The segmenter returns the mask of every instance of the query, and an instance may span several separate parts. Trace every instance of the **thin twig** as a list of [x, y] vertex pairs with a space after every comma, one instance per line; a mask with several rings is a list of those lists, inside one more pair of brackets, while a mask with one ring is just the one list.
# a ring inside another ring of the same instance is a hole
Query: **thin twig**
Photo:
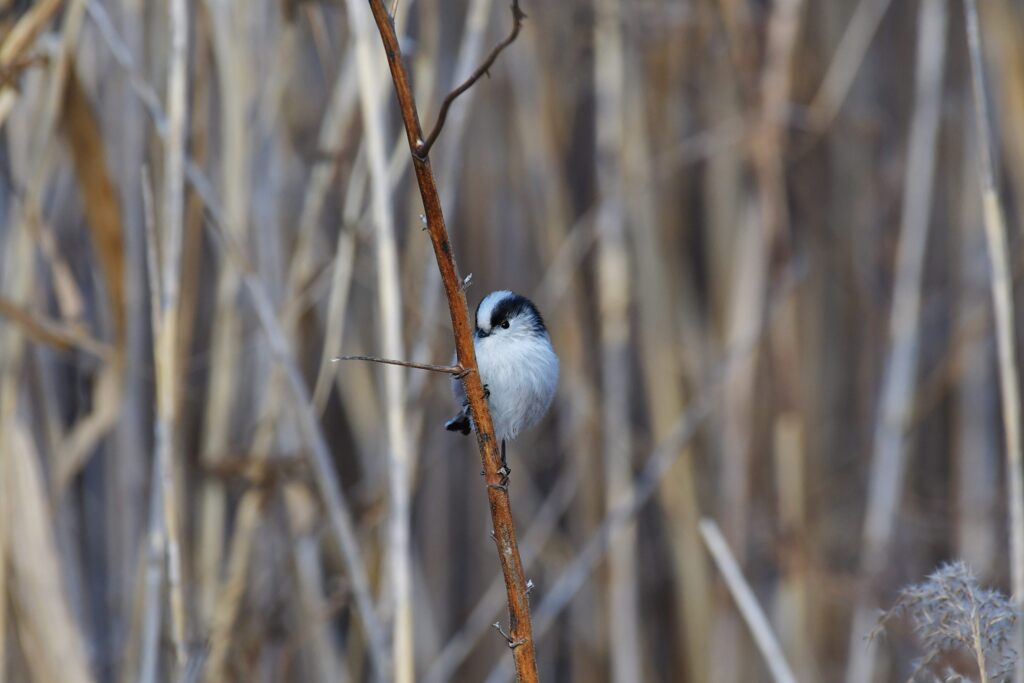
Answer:
[[345, 356], [332, 358], [332, 362], [354, 360], [393, 365], [442, 373], [451, 374], [459, 378], [465, 374], [468, 370], [458, 365], [452, 366], [420, 363], [367, 356], [357, 355], [359, 356]]
[[414, 149], [414, 155], [421, 159], [426, 159], [434, 143], [438, 137], [445, 123], [448, 111], [451, 106], [456, 99], [471, 88], [481, 77], [487, 74], [501, 52], [516, 40], [526, 15], [520, 8], [518, 0], [513, 0], [511, 7], [513, 26], [509, 35], [495, 47], [481, 65], [461, 84], [449, 93], [445, 98], [441, 106], [436, 123], [427, 138]]
[[796, 683], [796, 679], [786, 660], [769, 622], [715, 522], [708, 518], [700, 521], [699, 528], [702, 540], [720, 572], [770, 671], [773, 679], [777, 683]]
[[[422, 152], [422, 131], [408, 73], [404, 64], [398, 38], [383, 0], [370, 0], [370, 7], [382, 40], [399, 104], [435, 256], [448, 303], [459, 365], [470, 371], [462, 378], [477, 437], [477, 442], [485, 474], [486, 488], [499, 557], [506, 585], [511, 639], [520, 644], [512, 651], [518, 679], [522, 683], [537, 683], [538, 677], [528, 594], [507, 489], [502, 486], [501, 459], [482, 383], [477, 368], [471, 322], [464, 292], [445, 225], [443, 211], [434, 176], [427, 155]], [[522, 18], [515, 2], [512, 7], [518, 24]], [[463, 90], [477, 80], [472, 77]], [[484, 66], [483, 73], [490, 64], [491, 59]]]
[[75, 326], [44, 316], [19, 305], [5, 296], [0, 295], [0, 319], [6, 319], [21, 328], [23, 334], [35, 341], [49, 345], [63, 352], [72, 349], [79, 349], [101, 360], [110, 359], [115, 351], [114, 347], [89, 335], [87, 331]]
[[[1019, 609], [1024, 599], [1024, 467], [1022, 463], [1021, 406], [1018, 366], [1015, 348], [1011, 273], [1005, 219], [998, 195], [984, 79], [977, 6], [975, 0], [965, 0], [966, 32], [970, 58], [976, 121], [978, 133], [979, 178], [983, 202], [983, 216], [991, 266], [991, 286], [994, 305], [1003, 426], [1005, 437], [1007, 476], [1007, 503], [1010, 519], [1010, 556], [1012, 593]], [[1017, 658], [1014, 679], [1015, 683], [1024, 683], [1024, 658]], [[1018, 648], [1024, 632], [1024, 623], [1018, 622], [1016, 637]]]

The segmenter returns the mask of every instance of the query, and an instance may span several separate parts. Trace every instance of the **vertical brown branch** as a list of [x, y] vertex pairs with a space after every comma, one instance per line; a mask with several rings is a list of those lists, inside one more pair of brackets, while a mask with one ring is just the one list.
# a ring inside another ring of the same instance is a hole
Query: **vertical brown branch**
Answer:
[[483, 465], [494, 532], [506, 588], [510, 622], [508, 631], [510, 647], [513, 652], [518, 681], [530, 683], [538, 680], [526, 582], [518, 547], [507, 489], [501, 485], [500, 455], [477, 367], [467, 305], [445, 224], [440, 199], [428, 156], [419, 154], [423, 135], [411, 87], [392, 20], [382, 0], [370, 0], [370, 7], [385, 49], [408, 141], [431, 240], [448, 303], [459, 365], [469, 370], [463, 381], [477, 433], [477, 441]]

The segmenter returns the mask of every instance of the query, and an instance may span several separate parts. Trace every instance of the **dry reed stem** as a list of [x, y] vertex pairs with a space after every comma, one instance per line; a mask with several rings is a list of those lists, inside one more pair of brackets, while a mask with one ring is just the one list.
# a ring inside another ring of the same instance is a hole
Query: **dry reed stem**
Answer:
[[711, 519], [705, 519], [700, 522], [700, 533], [708, 551], [720, 572], [770, 671], [773, 679], [777, 683], [796, 683], [796, 679], [789, 666], [767, 619], [718, 527]]
[[[119, 351], [123, 350], [126, 325], [126, 305], [124, 289], [124, 229], [114, 184], [105, 156], [105, 142], [101, 133], [98, 119], [78, 77], [76, 65], [70, 64], [65, 82], [64, 104], [60, 123], [62, 132], [69, 145], [79, 191], [102, 274], [114, 330], [114, 342]], [[76, 3], [80, 13], [85, 7]]]
[[[326, 329], [319, 370], [314, 387], [313, 400], [318, 412], [323, 413], [334, 379], [338, 376], [332, 365], [332, 354], [341, 347], [345, 328], [345, 314], [348, 309], [347, 301], [352, 282], [357, 250], [357, 227], [360, 223], [360, 215], [363, 196], [368, 179], [364, 153], [365, 145], [361, 145], [345, 189], [342, 213], [342, 228], [339, 232], [335, 253], [330, 291], [327, 306]], [[338, 377], [339, 394], [344, 395], [344, 388]]]
[[211, 218], [210, 226], [233, 266], [239, 272], [266, 338], [273, 358], [284, 372], [301, 436], [309, 451], [308, 456], [334, 533], [351, 582], [357, 608], [363, 624], [377, 676], [382, 679], [387, 668], [387, 652], [385, 636], [374, 607], [367, 577], [353, 524], [328, 445], [313, 412], [308, 389], [301, 373], [290, 353], [285, 335], [264, 285], [252, 270], [232, 236], [222, 228], [223, 214], [209, 182], [198, 168], [189, 165], [189, 181], [203, 199]]
[[[630, 415], [632, 379], [629, 345], [630, 336], [629, 305], [633, 289], [626, 233], [624, 171], [621, 167], [620, 154], [625, 145], [626, 114], [623, 99], [629, 62], [622, 40], [622, 12], [619, 0], [601, 0], [595, 3], [596, 20], [594, 26], [595, 145], [597, 188], [600, 203], [597, 212], [597, 299], [599, 314], [602, 402], [601, 410], [604, 476], [604, 502], [607, 512], [629, 503], [633, 439]], [[627, 525], [611, 542], [608, 564], [608, 598], [606, 618], [611, 642], [611, 678], [618, 683], [629, 683], [642, 680], [635, 525]]]
[[[979, 180], [983, 205], [983, 219], [991, 264], [991, 283], [995, 320], [1002, 416], [1006, 452], [1007, 506], [1009, 510], [1010, 563], [1012, 595], [1019, 609], [1024, 602], [1024, 468], [1021, 439], [1021, 403], [1015, 341], [1012, 287], [1006, 223], [999, 197], [993, 155], [993, 139], [989, 124], [977, 5], [975, 0], [964, 0], [964, 6], [978, 140]], [[1024, 683], [1024, 657], [1018, 657], [1014, 675], [1015, 683]], [[1018, 650], [1024, 642], [1024, 624], [1019, 621], [1016, 632]]]
[[0, 446], [0, 479], [5, 480], [10, 499], [6, 500], [8, 520], [10, 574], [5, 589], [5, 597], [9, 596], [13, 615], [12, 623], [32, 680], [90, 683], [94, 680], [87, 657], [85, 645], [69, 601], [61, 572], [61, 562], [53, 527], [53, 519], [37, 451], [25, 425], [11, 415], [3, 421], [4, 431]]
[[[0, 585], [0, 624], [6, 629], [0, 633], [0, 664], [6, 664], [8, 635], [7, 624], [15, 621], [13, 598], [15, 594], [13, 553], [15, 533], [13, 522], [17, 513], [15, 484], [8, 472], [13, 466], [16, 426], [16, 414], [19, 394], [18, 387], [25, 343], [21, 330], [16, 326], [0, 327], [0, 494], [0, 504], [3, 508], [0, 520], [3, 526], [0, 530], [0, 575], [5, 581]], [[0, 285], [12, 292], [17, 299], [27, 299], [27, 291], [33, 276], [32, 252], [27, 227], [20, 224], [15, 231], [7, 235], [0, 253], [0, 264], [5, 265], [0, 274]], [[5, 668], [0, 670], [0, 674], [5, 674]]]
[[69, 325], [85, 327], [84, 316], [85, 303], [83, 293], [75, 281], [73, 272], [67, 259], [60, 253], [58, 241], [52, 227], [43, 221], [37, 227], [38, 231], [39, 247], [52, 273], [55, 295], [59, 317]]
[[[317, 248], [319, 241], [318, 231], [321, 216], [329, 191], [333, 186], [337, 170], [334, 164], [317, 164], [312, 171], [303, 196], [296, 237], [296, 244], [289, 268], [287, 291], [296, 292], [309, 279], [316, 260], [323, 252]], [[345, 130], [353, 116], [357, 99], [356, 61], [350, 50], [339, 69], [318, 134], [316, 144], [318, 150], [334, 150], [343, 148]]]
[[[647, 396], [646, 411], [653, 441], [660, 442], [686, 404], [686, 396], [680, 378], [685, 377], [684, 354], [679, 353], [680, 346], [693, 357], [702, 344], [703, 326], [695, 317], [677, 314], [677, 307], [684, 310], [691, 305], [678, 269], [674, 267], [656, 228], [672, 221], [650, 191], [668, 164], [654, 160], [657, 156], [652, 135], [657, 131], [647, 122], [654, 108], [648, 104], [636, 79], [628, 79], [624, 155], [627, 212], [638, 229], [630, 231], [636, 287], [635, 295], [638, 320], [636, 335], [639, 354], [646, 361], [639, 364]], [[674, 606], [683, 630], [682, 647], [677, 648], [674, 658], [690, 680], [707, 679], [706, 658], [692, 654], [709, 652], [709, 630], [705, 625], [710, 609], [710, 578], [706, 563], [690, 561], [703, 555], [697, 524], [699, 520], [697, 481], [693, 460], [684, 453], [661, 482], [657, 502], [663, 508], [673, 565], [672, 572], [679, 589], [674, 592]], [[672, 160], [687, 157], [707, 134], [698, 134], [687, 138], [672, 151]], [[685, 303], [678, 307], [679, 296]]]
[[[749, 419], [753, 440], [773, 447], [748, 459], [746, 543], [728, 542], [739, 556], [797, 677], [813, 681], [845, 667], [850, 610], [860, 587], [847, 571], [857, 565], [869, 462], [862, 457], [878, 403], [889, 303], [912, 100], [917, 4], [858, 2], [805, 4], [777, 138], [789, 218], [782, 238], [760, 246], [770, 274], [794, 259], [808, 264], [811, 278], [759, 348]], [[342, 477], [380, 615], [391, 609], [386, 561], [387, 477], [379, 368], [331, 365], [332, 354], [379, 352], [370, 184], [360, 111], [351, 105], [329, 164], [311, 160], [336, 81], [357, 93], [351, 34], [343, 5], [288, 0], [250, 5], [212, 0], [228, 19], [214, 36], [204, 2], [196, 2], [189, 61], [218, 70], [206, 80], [190, 71], [191, 133], [204, 130], [210, 155], [193, 143], [188, 160], [215, 180], [217, 196], [246, 211], [222, 225], [252, 257], [297, 364], [310, 382], [321, 365], [315, 412]], [[559, 345], [564, 383], [549, 421], [524, 443], [534, 463], [516, 481], [522, 558], [536, 606], [602, 519], [601, 395], [597, 303], [596, 207], [604, 195], [595, 184], [593, 45], [594, 2], [523, 4], [533, 20], [491, 72], [453, 105], [430, 156], [461, 267], [473, 264], [478, 288], [531, 288]], [[694, 393], [705, 391], [709, 363], [726, 344], [740, 232], [756, 224], [761, 177], [750, 156], [766, 120], [757, 85], [771, 58], [774, 21], [786, 3], [644, 1], [623, 6], [622, 35], [631, 68], [623, 91], [626, 137], [612, 164], [623, 168], [630, 265], [631, 430], [638, 456], [663, 438]], [[139, 166], [161, 162], [166, 117], [138, 118], [138, 100], [149, 88], [133, 70], [120, 71], [94, 16], [75, 51], [75, 68], [93, 104], [124, 211], [129, 339], [123, 397], [114, 430], [100, 429], [95, 408], [113, 406], [97, 379], [108, 362], [74, 345], [62, 354], [7, 317], [0, 319], [0, 338], [24, 337], [24, 354], [13, 381], [19, 418], [38, 447], [46, 485], [70, 481], [52, 505], [62, 578], [98, 679], [139, 680], [144, 639], [162, 679], [174, 668], [165, 578], [160, 579], [158, 636], [142, 635], [146, 611], [146, 523], [150, 500], [152, 373], [142, 254]], [[996, 337], [985, 246], [976, 165], [968, 89], [956, 87], [970, 62], [957, 34], [947, 47], [950, 75], [944, 98], [919, 329], [921, 378], [906, 422], [908, 470], [891, 559], [871, 590], [885, 594], [900, 570], [952, 551], [969, 555], [983, 576], [1007, 572], [1004, 433], [998, 410]], [[312, 478], [290, 409], [296, 401], [275, 368], [236, 271], [203, 228], [202, 202], [191, 192], [190, 246], [183, 247], [178, 341], [180, 443], [197, 456], [177, 459], [192, 486], [179, 490], [195, 634], [206, 632], [233, 539], [237, 491], [264, 480], [253, 454], [301, 459], [282, 476]], [[103, 267], [77, 194], [71, 146], [45, 129], [44, 96], [62, 57], [59, 34], [72, 3], [65, 1], [19, 58], [40, 64], [13, 80], [0, 183], [3, 299], [34, 319], [105, 342], [113, 340]], [[307, 588], [281, 566], [249, 575], [227, 660], [228, 672], [276, 679], [369, 680], [369, 651], [346, 568], [316, 491], [289, 480], [292, 493], [256, 532], [255, 543], [304, 545]], [[487, 546], [460, 553], [465, 538], [484, 538], [491, 521], [471, 514], [477, 468], [442, 456], [448, 438], [432, 429], [448, 381], [416, 371], [406, 376], [408, 436], [422, 453], [412, 534], [431, 536], [415, 553], [417, 674], [434, 675], [432, 656], [460, 648], [452, 677], [482, 680], [499, 652], [489, 617], [473, 632], [485, 603], [503, 609], [503, 582]], [[693, 588], [695, 574], [712, 568], [695, 527], [686, 540], [683, 503], [713, 503], [725, 431], [704, 427], [690, 454], [680, 453], [639, 523], [642, 667], [673, 680], [707, 680], [714, 653], [690, 640], [724, 617], [735, 625], [735, 681], [769, 676], [722, 582], [715, 592]], [[467, 0], [460, 4], [399, 2], [398, 30], [428, 133], [447, 89], [461, 83], [510, 27], [507, 1]], [[410, 157], [407, 140], [388, 141], [388, 178], [399, 246], [406, 355], [411, 362], [448, 361], [451, 339], [435, 265], [417, 220], [420, 199], [402, 169]], [[987, 86], [1002, 108], [993, 142], [1004, 150], [1002, 205], [1009, 233], [1024, 183], [1020, 106], [1020, 2], [993, 0], [981, 8]], [[605, 556], [542, 638], [543, 665], [585, 681], [608, 678], [614, 646], [602, 611], [608, 598]], [[109, 0], [97, 5], [114, 18], [141, 73], [165, 90], [168, 15], [139, 0]], [[543, 491], [573, 475], [578, 489], [538, 559], [529, 560]], [[321, 165], [331, 177], [309, 240], [300, 248], [295, 228]], [[914, 668], [903, 629], [877, 655], [879, 677]], [[251, 606], [260, 609], [270, 576], [289, 584], [263, 630], [245, 624]], [[30, 677], [8, 600], [5, 677]], [[0, 40], [42, 1], [0, 0]], [[810, 103], [830, 63], [848, 73], [844, 92]], [[286, 529], [275, 518], [296, 510], [303, 524]], [[236, 283], [214, 302], [219, 271]], [[859, 30], [860, 54], [836, 47]], [[5, 284], [32, 271], [24, 295]], [[807, 633], [793, 619], [806, 598]], [[393, 125], [398, 110], [389, 100], [382, 126]], [[688, 492], [676, 476], [684, 467], [694, 475]], [[747, 41], [740, 59], [722, 47]], [[826, 128], [817, 117], [821, 102], [832, 118]], [[19, 250], [23, 210], [30, 227]], [[310, 275], [293, 286], [291, 267]]]
[[177, 366], [177, 329], [180, 281], [180, 260], [183, 229], [187, 94], [188, 7], [186, 0], [172, 0], [168, 9], [171, 31], [167, 93], [168, 129], [165, 147], [161, 220], [162, 236], [160, 254], [162, 258], [159, 327], [153, 331], [156, 372], [157, 414], [154, 437], [156, 452], [155, 466], [160, 470], [167, 552], [169, 592], [172, 633], [178, 672], [183, 671], [187, 661], [186, 639], [187, 621], [182, 570], [182, 554], [177, 506], [178, 498], [174, 479], [173, 464], [177, 454], [177, 416], [176, 412], [180, 372]]
[[[348, 604], [348, 596], [344, 594], [325, 594], [324, 589], [325, 582], [321, 565], [322, 560], [317, 542], [299, 527], [297, 530], [296, 518], [292, 515], [292, 533], [296, 535], [294, 551], [294, 573], [299, 588], [300, 602], [305, 626], [296, 633], [290, 636], [281, 658], [281, 674], [277, 680], [288, 680], [288, 667], [294, 656], [307, 644], [313, 651], [314, 667], [319, 680], [339, 681], [339, 683], [350, 683], [352, 677], [346, 664], [335, 650], [331, 625], [331, 618]], [[285, 497], [294, 499], [294, 494]]]
[[892, 0], [860, 0], [846, 28], [810, 107], [816, 127], [820, 130], [827, 128], [843, 104], [853, 84], [854, 79], [863, 63], [872, 40]]
[[[921, 415], [925, 406], [937, 406], [948, 389], [953, 394], [957, 407], [957, 426], [955, 434], [956, 499], [962, 513], [955, 522], [955, 557], [961, 558], [981, 576], [992, 576], [999, 559], [997, 549], [1003, 545], [998, 531], [996, 499], [991, 493], [999, 488], [998, 470], [1003, 459], [1000, 449], [999, 424], [993, 428], [991, 417], [999, 413], [999, 394], [992, 389], [998, 384], [991, 303], [990, 279], [984, 232], [977, 229], [977, 218], [982, 208], [976, 185], [976, 166], [964, 162], [959, 170], [960, 181], [958, 189], [959, 207], [956, 233], [964, 246], [960, 250], [957, 267], [963, 291], [957, 298], [957, 331], [946, 359], [933, 373], [935, 379], [924, 383], [922, 394], [915, 402]], [[976, 135], [972, 126], [966, 124], [961, 131], [965, 159], [972, 158]]]
[[[154, 461], [151, 465], [151, 480], [149, 514], [147, 533], [148, 549], [145, 566], [145, 585], [138, 679], [140, 683], [159, 683], [160, 637], [162, 622], [162, 592], [167, 545], [163, 498], [164, 491], [161, 468]], [[160, 328], [162, 306], [160, 266], [154, 200], [151, 179], [147, 167], [142, 167], [142, 186], [147, 274], [149, 289], [151, 324], [155, 334]]]
[[80, 349], [100, 360], [106, 360], [114, 353], [114, 348], [108, 344], [89, 335], [88, 331], [47, 317], [21, 306], [4, 296], [0, 296], [0, 315], [21, 328], [21, 332], [27, 337], [38, 343], [46, 344], [64, 352], [74, 349]]
[[[794, 93], [795, 60], [802, 26], [807, 14], [803, 0], [780, 0], [774, 4], [768, 23], [764, 64], [760, 82], [760, 109], [751, 140], [751, 163], [757, 180], [756, 197], [759, 208], [759, 229], [764, 236], [766, 266], [765, 275], [770, 277], [776, 260], [795, 260], [787, 185], [786, 146], [788, 131], [784, 126], [789, 117]], [[793, 455], [800, 459], [799, 445], [807, 424], [802, 388], [797, 380], [803, 357], [799, 334], [798, 292], [781, 302], [768, 334], [766, 364], [772, 368], [776, 386], [772, 420], [773, 433], [788, 432], [798, 435], [789, 443], [799, 447], [784, 454], [782, 450], [775, 450], [776, 456]], [[807, 614], [799, 590], [787, 591], [784, 584], [779, 591], [775, 606], [779, 612], [790, 611], [794, 617], [791, 623], [776, 624], [783, 639], [806, 653], [809, 642], [804, 624]], [[794, 587], [807, 584], [797, 580], [802, 569], [799, 562], [790, 562], [783, 570], [783, 581]], [[785, 476], [801, 469], [797, 466], [784, 471], [775, 470], [775, 481], [782, 487], [802, 480]], [[797, 503], [806, 493], [801, 487], [779, 497], [780, 506]], [[783, 527], [783, 534], [791, 534], [794, 539], [806, 538], [801, 529]], [[780, 509], [780, 522], [789, 523]]]
[[[2, 571], [4, 583], [0, 585], [0, 619], [6, 630], [0, 634], [0, 653], [6, 667], [8, 634], [7, 625], [19, 640], [34, 638], [32, 632], [38, 620], [49, 621], [50, 613], [56, 612], [58, 625], [63, 621], [60, 604], [54, 607], [52, 602], [62, 591], [59, 581], [40, 595], [34, 589], [41, 582], [46, 583], [57, 566], [55, 548], [47, 558], [47, 546], [51, 542], [47, 506], [41, 505], [43, 521], [28, 504], [46, 500], [43, 491], [35, 496], [16, 475], [24, 474], [29, 486], [37, 465], [30, 435], [24, 435], [18, 421], [21, 376], [27, 345], [21, 329], [18, 325], [0, 325], [0, 486], [4, 495], [0, 502], [4, 507], [0, 562], [5, 565]], [[45, 174], [52, 158], [48, 137], [52, 129], [59, 77], [54, 78], [48, 89], [40, 88], [31, 102], [31, 112], [41, 124], [27, 130], [25, 145], [32, 153], [29, 169], [32, 177], [18, 212], [12, 211], [11, 227], [5, 232], [0, 258], [0, 287], [9, 294], [14, 305], [27, 309], [36, 272], [32, 236], [38, 233], [41, 220], [41, 179]], [[20, 615], [17, 601], [22, 590], [18, 585], [20, 566], [27, 558], [27, 549], [43, 556], [39, 575], [28, 573], [28, 585], [24, 588], [39, 601]], [[48, 663], [44, 648], [41, 662], [27, 662], [31, 674], [38, 674], [32, 667], [46, 667]], [[11, 39], [10, 33], [0, 52], [2, 57]], [[36, 534], [28, 528], [26, 521], [41, 529]], [[33, 642], [23, 642], [22, 652], [32, 646]]]
[[[220, 177], [224, 206], [224, 229], [242, 242], [249, 226], [249, 141], [247, 136], [250, 126], [247, 110], [251, 97], [251, 65], [243, 51], [244, 33], [235, 18], [239, 6], [223, 2], [203, 2], [208, 20], [211, 58], [214, 63], [213, 76], [223, 84], [223, 104], [219, 112], [219, 123], [223, 131], [219, 156], [222, 160]], [[234, 407], [238, 400], [241, 359], [238, 353], [237, 342], [245, 326], [238, 309], [239, 275], [235, 268], [221, 266], [217, 273], [215, 288], [212, 338], [210, 342], [211, 374], [207, 389], [204, 420], [205, 424], [200, 444], [200, 457], [205, 466], [214, 465], [231, 446]], [[198, 506], [201, 511], [196, 552], [196, 575], [200, 590], [197, 597], [197, 612], [202, 623], [212, 622], [225, 558], [228, 503], [222, 482], [207, 480], [202, 483]], [[166, 135], [165, 115], [155, 104], [150, 110], [159, 131]], [[139, 79], [132, 82], [144, 103], [150, 103], [145, 94], [149, 85]]]
[[243, 497], [238, 509], [235, 522], [237, 527], [231, 539], [225, 580], [221, 583], [210, 629], [210, 652], [204, 680], [213, 681], [232, 681], [232, 676], [227, 664], [239, 615], [242, 609], [256, 534], [268, 493], [259, 489], [250, 489]]
[[[64, 6], [64, 0], [44, 0], [31, 6], [8, 33], [0, 46], [0, 69], [10, 68], [17, 63], [42, 32], [49, 21]], [[0, 127], [5, 123], [19, 95], [13, 84], [0, 82]]]
[[913, 412], [919, 347], [919, 323], [925, 251], [927, 247], [944, 73], [947, 13], [944, 0], [923, 0], [920, 6], [915, 73], [915, 91], [901, 213], [901, 228], [897, 253], [896, 276], [889, 322], [890, 349], [886, 364], [875, 427], [867, 506], [864, 520], [859, 573], [864, 584], [854, 610], [849, 640], [846, 683], [866, 683], [874, 677], [875, 649], [862, 645], [875, 620], [875, 609], [871, 604], [872, 588], [886, 565], [902, 492], [906, 466], [906, 423]]
[[[374, 227], [380, 340], [385, 354], [393, 358], [404, 356], [398, 258], [385, 152], [386, 143], [383, 128], [386, 84], [373, 53], [371, 18], [364, 4], [358, 0], [348, 0], [347, 5], [355, 36], [356, 68], [358, 77], [364, 134], [371, 185], [371, 202]], [[388, 461], [389, 503], [388, 530], [388, 566], [389, 586], [394, 604], [392, 631], [392, 668], [389, 673], [397, 683], [412, 683], [415, 675], [415, 657], [413, 625], [411, 510], [410, 444], [405, 411], [404, 375], [397, 367], [384, 367], [383, 372]]]
[[[8, 511], [11, 499], [7, 477], [0, 477], [0, 587], [3, 587], [3, 596], [0, 600], [0, 674], [5, 674], [8, 670], [8, 623], [9, 619], [8, 578], [8, 551], [10, 534], [8, 530], [10, 515]], [[0, 439], [0, 472], [6, 465], [8, 456], [6, 443]], [[0, 413], [0, 426], [6, 427], [8, 421]], [[0, 364], [0, 382], [3, 382], [3, 366]], [[2, 398], [0, 398], [0, 411], [4, 408]]]
[[392, 20], [381, 0], [371, 0], [370, 7], [384, 46], [400, 107], [431, 239], [448, 301], [459, 364], [469, 371], [463, 382], [476, 430], [478, 446], [483, 464], [496, 544], [506, 584], [510, 623], [508, 633], [518, 678], [523, 683], [533, 683], [538, 680], [535, 653], [529, 610], [529, 598], [510, 507], [508, 492], [498, 471], [501, 459], [476, 363], [471, 327], [465, 296], [444, 222], [443, 212], [429, 159], [421, 153], [422, 135], [415, 103]]
[[[35, 140], [28, 143], [39, 161], [29, 172], [28, 190], [25, 200], [27, 211], [34, 217], [25, 225], [52, 255], [56, 253], [55, 241], [43, 225], [41, 202], [45, 184], [56, 149], [55, 131], [64, 113], [71, 70], [71, 57], [77, 43], [85, 12], [84, 3], [76, 1], [71, 4], [64, 18], [59, 44], [51, 47], [50, 78], [46, 86], [44, 107], [34, 125]], [[92, 408], [72, 426], [56, 452], [57, 462], [54, 488], [59, 493], [85, 462], [101, 439], [110, 431], [116, 421], [119, 411], [123, 367], [119, 355], [115, 354], [114, 361], [104, 365], [92, 387]], [[66, 303], [72, 306], [80, 305], [81, 296], [75, 290], [71, 274], [67, 273], [68, 279], [58, 293], [75, 301]]]
[[354, 236], [348, 226], [344, 226], [339, 232], [334, 254], [330, 288], [328, 297], [323, 348], [312, 395], [312, 401], [318, 413], [322, 413], [326, 405], [333, 379], [332, 365], [333, 359], [331, 355], [334, 350], [341, 347], [346, 327], [345, 323], [349, 292], [351, 285], [356, 252], [356, 242]]

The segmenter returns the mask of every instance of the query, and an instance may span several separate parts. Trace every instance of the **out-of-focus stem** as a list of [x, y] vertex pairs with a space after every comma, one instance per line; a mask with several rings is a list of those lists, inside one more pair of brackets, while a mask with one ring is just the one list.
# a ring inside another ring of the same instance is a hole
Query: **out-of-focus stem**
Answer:
[[[992, 151], [992, 137], [989, 124], [981, 50], [981, 40], [976, 0], [965, 0], [966, 27], [974, 96], [976, 125], [978, 129], [979, 177], [982, 195], [984, 223], [992, 269], [991, 284], [995, 315], [997, 350], [1007, 468], [1007, 497], [1009, 512], [1011, 589], [1019, 608], [1024, 600], [1024, 465], [1022, 461], [1021, 426], [1021, 404], [1018, 367], [1015, 348], [1012, 291], [1005, 219], [998, 195]], [[1017, 657], [1014, 682], [1024, 683], [1024, 658]], [[1018, 619], [1015, 649], [1019, 650], [1024, 639], [1024, 626]]]

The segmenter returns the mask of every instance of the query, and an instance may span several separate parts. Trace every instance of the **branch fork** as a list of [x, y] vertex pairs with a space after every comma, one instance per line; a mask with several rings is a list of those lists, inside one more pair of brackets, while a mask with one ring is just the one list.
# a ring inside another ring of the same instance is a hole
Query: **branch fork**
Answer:
[[513, 20], [513, 26], [510, 33], [502, 42], [498, 43], [481, 65], [461, 84], [450, 92], [445, 98], [439, 111], [437, 120], [432, 130], [425, 140], [417, 139], [411, 154], [421, 161], [426, 161], [430, 151], [439, 136], [447, 117], [448, 111], [456, 99], [467, 91], [481, 78], [485, 75], [490, 76], [490, 69], [502, 51], [515, 41], [521, 29], [523, 20], [528, 16], [520, 9], [518, 0], [512, 0], [511, 9]]

